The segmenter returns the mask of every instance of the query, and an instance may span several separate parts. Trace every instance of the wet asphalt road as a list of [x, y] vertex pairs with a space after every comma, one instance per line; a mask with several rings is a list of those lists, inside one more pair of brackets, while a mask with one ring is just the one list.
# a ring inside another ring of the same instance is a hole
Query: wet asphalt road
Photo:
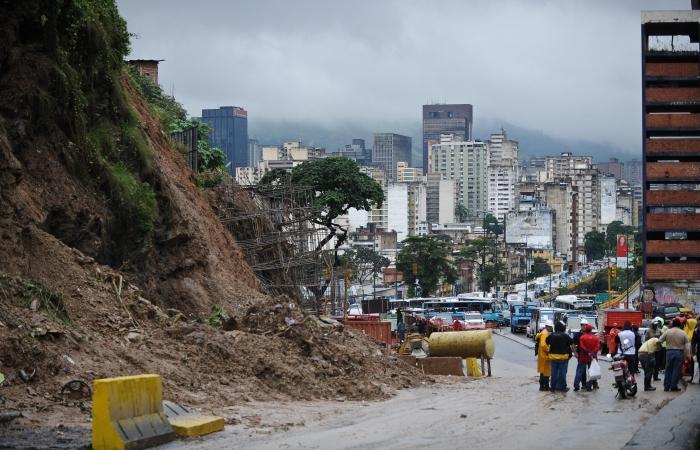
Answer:
[[[496, 355], [493, 362], [493, 377], [454, 383], [443, 383], [402, 391], [392, 399], [382, 402], [363, 404], [347, 401], [338, 413], [338, 402], [319, 402], [304, 409], [316, 409], [318, 419], [304, 421], [305, 426], [293, 427], [288, 431], [265, 434], [256, 433], [239, 425], [227, 427], [225, 431], [205, 438], [169, 444], [162, 449], [220, 449], [239, 448], [254, 449], [311, 448], [321, 449], [424, 448], [428, 446], [443, 448], [509, 448], [528, 449], [583, 448], [618, 449], [625, 444], [644, 421], [675, 396], [661, 390], [651, 393], [640, 392], [635, 399], [617, 400], [612, 386], [612, 376], [607, 363], [602, 363], [603, 375], [598, 392], [539, 393], [532, 341], [521, 335], [512, 336], [506, 330], [496, 337]], [[304, 413], [301, 407], [296, 413], [292, 407], [287, 414], [303, 421]], [[572, 359], [567, 379], [568, 385], [572, 386], [575, 364]], [[325, 415], [325, 409], [333, 407], [334, 411]]]

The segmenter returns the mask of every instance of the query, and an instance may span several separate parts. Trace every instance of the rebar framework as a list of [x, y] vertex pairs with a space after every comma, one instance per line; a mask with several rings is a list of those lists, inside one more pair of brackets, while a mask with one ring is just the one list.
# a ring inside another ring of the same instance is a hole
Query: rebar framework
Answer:
[[[260, 185], [242, 186], [232, 182], [224, 186], [227, 204], [237, 206], [220, 209], [220, 220], [237, 239], [239, 247], [243, 250], [250, 266], [269, 291], [283, 291], [292, 288], [315, 290], [321, 287], [321, 252], [316, 249], [326, 232], [325, 228], [315, 224], [312, 220], [320, 212], [313, 205], [314, 192], [310, 187], [283, 183], [275, 185]], [[239, 205], [249, 205], [245, 210]]]

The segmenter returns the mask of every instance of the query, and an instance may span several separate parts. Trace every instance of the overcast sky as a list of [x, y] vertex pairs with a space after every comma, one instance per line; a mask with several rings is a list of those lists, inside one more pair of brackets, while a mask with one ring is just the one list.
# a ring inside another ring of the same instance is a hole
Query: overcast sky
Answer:
[[628, 151], [639, 151], [641, 139], [640, 9], [690, 9], [690, 0], [510, 0], [456, 1], [380, 0], [352, 1], [261, 0], [245, 1], [117, 0], [120, 10], [135, 37], [132, 41], [132, 58], [165, 59], [160, 68], [160, 83], [181, 101], [191, 115], [199, 116], [203, 106], [240, 105], [249, 111], [249, 119], [311, 121], [326, 124], [354, 122], [367, 123], [421, 119], [421, 105], [427, 102], [473, 103], [476, 120], [501, 120], [563, 138], [609, 142]]

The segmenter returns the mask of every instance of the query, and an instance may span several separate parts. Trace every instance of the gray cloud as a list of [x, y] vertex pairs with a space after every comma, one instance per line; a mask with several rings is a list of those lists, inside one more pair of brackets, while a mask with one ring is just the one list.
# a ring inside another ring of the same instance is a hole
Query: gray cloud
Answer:
[[307, 121], [328, 125], [346, 121], [379, 124], [404, 120], [419, 121], [421, 104], [431, 100], [474, 103], [476, 120], [501, 120], [563, 138], [608, 142], [630, 151], [639, 151], [641, 136], [640, 9], [689, 9], [689, 0], [587, 0], [397, 1], [368, 0], [348, 2], [310, 1], [158, 1], [118, 0], [119, 8], [136, 37], [132, 42], [133, 58], [162, 58], [161, 84], [181, 101], [193, 116], [203, 108], [229, 104], [244, 106], [251, 119]]

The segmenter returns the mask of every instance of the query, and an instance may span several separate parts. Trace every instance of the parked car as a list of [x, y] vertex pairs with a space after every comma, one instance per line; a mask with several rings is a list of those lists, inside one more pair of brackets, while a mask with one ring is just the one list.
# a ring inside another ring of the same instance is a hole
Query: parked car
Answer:
[[678, 306], [667, 304], [655, 304], [653, 310], [653, 317], [660, 317], [667, 321], [673, 319], [681, 313], [681, 312]]
[[481, 314], [478, 312], [469, 312], [464, 314], [464, 330], [470, 330], [485, 329], [486, 325], [483, 319]]

